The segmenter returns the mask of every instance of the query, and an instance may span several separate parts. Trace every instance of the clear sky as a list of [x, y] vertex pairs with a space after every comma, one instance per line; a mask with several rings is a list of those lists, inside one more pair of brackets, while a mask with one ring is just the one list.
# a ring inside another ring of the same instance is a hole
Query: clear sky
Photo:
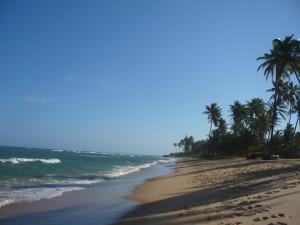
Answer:
[[223, 109], [223, 114], [228, 117], [228, 105], [237, 99], [243, 102], [254, 97], [269, 98], [265, 91], [270, 85], [257, 70], [258, 63], [255, 59], [271, 48], [271, 41], [275, 38], [293, 34], [300, 38], [300, 0], [294, 0], [218, 1], [210, 0], [203, 1], [181, 0], [142, 0], [81, 1], [69, 0], [28, 1], [1, 0], [0, 8], [0, 145], [6, 145], [137, 153], [164, 154], [174, 150], [172, 144], [185, 135], [193, 135], [196, 139], [206, 137], [209, 126], [203, 113], [205, 105], [218, 101]]

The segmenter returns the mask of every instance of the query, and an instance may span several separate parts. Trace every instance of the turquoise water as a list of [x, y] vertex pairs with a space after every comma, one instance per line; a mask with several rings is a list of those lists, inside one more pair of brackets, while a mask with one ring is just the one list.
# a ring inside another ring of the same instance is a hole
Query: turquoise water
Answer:
[[126, 154], [75, 151], [52, 149], [23, 148], [19, 147], [0, 147], [0, 207], [15, 202], [33, 201], [45, 198], [50, 198], [58, 196], [68, 191], [78, 190], [87, 188], [95, 183], [105, 182], [110, 179], [115, 179], [121, 176], [138, 171], [156, 164], [167, 163], [168, 160], [157, 156], [153, 156]]

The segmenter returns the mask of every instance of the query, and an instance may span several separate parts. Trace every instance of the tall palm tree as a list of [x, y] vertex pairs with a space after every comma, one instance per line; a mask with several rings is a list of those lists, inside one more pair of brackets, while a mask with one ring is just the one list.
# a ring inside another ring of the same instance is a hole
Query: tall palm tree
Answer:
[[247, 111], [245, 105], [242, 104], [238, 101], [234, 101], [234, 105], [230, 105], [230, 109], [229, 110], [231, 114], [230, 115], [232, 119], [233, 123], [232, 124], [232, 128], [234, 135], [238, 136], [239, 135], [240, 135], [242, 130], [244, 127], [245, 119], [246, 121]]
[[[275, 123], [276, 121], [279, 103], [279, 98], [278, 94], [279, 90], [279, 81], [287, 77], [291, 72], [296, 73], [297, 71], [299, 61], [299, 57], [298, 53], [299, 49], [299, 41], [295, 40], [292, 35], [288, 36], [282, 41], [279, 39], [274, 39], [272, 43], [273, 47], [269, 53], [265, 53], [264, 56], [257, 58], [257, 60], [262, 60], [263, 62], [258, 68], [257, 70], [264, 69], [264, 74], [268, 80], [269, 75], [271, 75], [273, 86], [274, 84], [274, 96], [271, 114], [270, 141], [272, 141], [274, 133]], [[300, 83], [300, 79], [296, 74], [296, 76]]]
[[221, 117], [221, 109], [216, 102], [211, 104], [212, 105], [206, 106], [206, 110], [203, 112], [206, 116], [207, 114], [207, 118], [210, 124], [209, 134], [209, 138], [211, 136], [211, 132], [212, 126], [213, 124], [216, 128], [218, 125], [219, 121]]

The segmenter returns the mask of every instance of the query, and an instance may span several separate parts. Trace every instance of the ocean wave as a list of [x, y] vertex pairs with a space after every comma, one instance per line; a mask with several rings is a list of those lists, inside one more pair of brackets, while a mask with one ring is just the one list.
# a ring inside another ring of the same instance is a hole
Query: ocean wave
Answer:
[[13, 203], [29, 202], [47, 198], [51, 198], [59, 196], [61, 196], [63, 193], [72, 191], [86, 189], [83, 187], [62, 187], [60, 188], [30, 188], [18, 189], [7, 191], [0, 191], [0, 208], [6, 205]]
[[114, 178], [128, 174], [139, 171], [139, 170], [144, 169], [156, 164], [156, 162], [152, 162], [154, 163], [150, 163], [137, 166], [115, 166], [112, 170], [105, 173], [103, 173], [103, 177], [106, 178]]
[[170, 163], [175, 161], [175, 159], [170, 158], [168, 159], [164, 159], [158, 160], [153, 162], [140, 165], [124, 166], [115, 166], [112, 170], [102, 174], [104, 178], [114, 178], [129, 174], [135, 172], [139, 171], [143, 169], [148, 168], [157, 164], [161, 164]]
[[164, 159], [158, 160], [159, 163], [172, 163], [176, 161], [176, 159], [174, 158], [168, 158]]
[[[86, 154], [94, 154], [99, 155], [116, 156], [123, 156], [134, 157], [139, 156], [134, 154], [118, 153], [101, 152], [95, 151], [88, 151], [72, 150], [67, 150], [55, 149], [50, 150], [53, 152], [67, 152], [71, 153]], [[141, 154], [140, 156], [142, 156]]]
[[54, 149], [50, 151], [57, 152], [63, 152], [65, 150], [58, 149]]
[[61, 160], [59, 159], [54, 158], [52, 159], [48, 159], [32, 158], [10, 158], [8, 159], [0, 159], [0, 162], [5, 163], [11, 163], [15, 164], [31, 162], [39, 162], [47, 164], [54, 164], [61, 163]]
[[45, 183], [48, 185], [59, 185], [63, 186], [72, 185], [89, 185], [102, 182], [106, 180], [100, 178], [99, 179], [95, 179], [91, 180], [85, 179], [82, 180], [78, 179], [74, 179], [58, 180], [52, 180]]

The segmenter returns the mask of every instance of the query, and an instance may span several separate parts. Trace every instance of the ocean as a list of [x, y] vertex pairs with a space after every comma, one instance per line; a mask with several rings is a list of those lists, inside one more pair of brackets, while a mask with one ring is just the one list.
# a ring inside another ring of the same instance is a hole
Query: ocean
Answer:
[[66, 192], [87, 189], [91, 187], [95, 184], [104, 183], [141, 170], [157, 165], [170, 163], [172, 159], [168, 159], [157, 156], [95, 152], [52, 149], [24, 148], [22, 147], [0, 147], [0, 207], [13, 203], [19, 203], [30, 202], [42, 199], [54, 198], [61, 195]]

